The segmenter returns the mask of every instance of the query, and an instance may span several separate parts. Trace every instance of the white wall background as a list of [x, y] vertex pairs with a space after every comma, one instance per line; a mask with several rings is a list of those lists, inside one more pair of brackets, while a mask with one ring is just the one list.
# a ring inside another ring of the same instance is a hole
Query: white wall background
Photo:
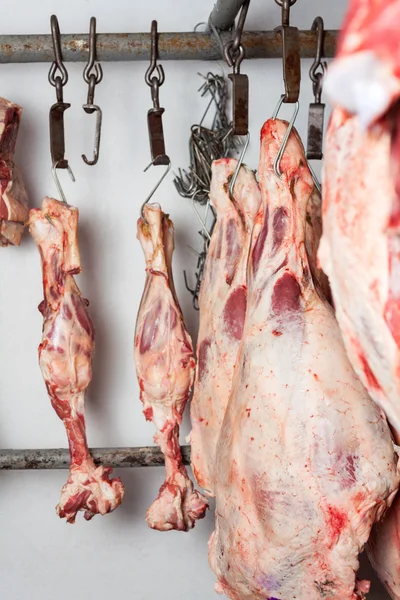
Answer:
[[[87, 399], [88, 438], [91, 446], [127, 446], [152, 444], [153, 426], [143, 421], [132, 359], [133, 331], [144, 280], [143, 257], [135, 235], [139, 207], [161, 171], [142, 172], [149, 160], [146, 114], [151, 105], [150, 92], [143, 79], [147, 63], [103, 63], [104, 79], [96, 91], [96, 100], [104, 111], [100, 161], [94, 168], [83, 164], [81, 152], [91, 153], [95, 117], [86, 115], [80, 106], [86, 101], [87, 88], [82, 78], [83, 64], [67, 64], [70, 80], [63, 93], [72, 106], [66, 113], [67, 156], [76, 176], [76, 184], [70, 183], [65, 173], [61, 174], [69, 202], [80, 207], [80, 239], [84, 272], [77, 281], [90, 303], [90, 310], [98, 331], [93, 380]], [[214, 578], [207, 563], [207, 541], [213, 527], [212, 513], [190, 533], [158, 533], [148, 529], [144, 518], [146, 509], [156, 495], [163, 478], [163, 469], [135, 469], [118, 471], [126, 487], [126, 499], [115, 513], [86, 522], [80, 516], [73, 527], [58, 519], [54, 509], [67, 476], [66, 471], [0, 473], [0, 597], [6, 600], [129, 599], [141, 600], [212, 599], [217, 597], [213, 589]], [[37, 362], [37, 348], [41, 335], [42, 318], [36, 307], [42, 298], [39, 254], [27, 233], [20, 248], [0, 249], [0, 444], [2, 448], [36, 448], [67, 447], [64, 429], [50, 405]], [[153, 17], [158, 19], [160, 31], [189, 31], [209, 14], [214, 1], [192, 2], [185, 0], [153, 0], [145, 2], [92, 0], [42, 0], [33, 4], [28, 0], [3, 0], [0, 33], [49, 33], [49, 15], [56, 12], [63, 33], [88, 31], [90, 16], [97, 16], [98, 32], [148, 31]], [[47, 83], [48, 64], [0, 65], [0, 94], [24, 107], [16, 156], [25, 176], [32, 206], [39, 206], [43, 196], [57, 194], [50, 173], [48, 109], [55, 100], [55, 90]], [[175, 168], [188, 166], [187, 147], [190, 127], [202, 115], [205, 105], [197, 91], [202, 82], [196, 73], [218, 68], [212, 64], [164, 62], [166, 81], [160, 92], [162, 106], [166, 108], [164, 124], [167, 149]], [[191, 307], [191, 299], [183, 285], [182, 268], [193, 271], [196, 260], [186, 245], [197, 239], [198, 226], [189, 203], [176, 194], [171, 174], [156, 196], [166, 212], [170, 213], [176, 225], [175, 275], [182, 306], [193, 333], [197, 318]], [[282, 90], [280, 61], [246, 61], [241, 69], [250, 76], [252, 141], [245, 161], [255, 169], [257, 165], [259, 129], [270, 115]], [[302, 28], [309, 28], [315, 15], [322, 14], [328, 28], [339, 28], [345, 8], [346, 0], [299, 0], [292, 10], [292, 21]], [[279, 23], [280, 11], [272, 0], [252, 0], [247, 25], [249, 29], [271, 29]], [[305, 138], [308, 104], [311, 99], [311, 85], [307, 75], [311, 61], [304, 61], [301, 112], [296, 126]], [[388, 598], [374, 579], [371, 600]], [[364, 565], [362, 575], [374, 577]]]

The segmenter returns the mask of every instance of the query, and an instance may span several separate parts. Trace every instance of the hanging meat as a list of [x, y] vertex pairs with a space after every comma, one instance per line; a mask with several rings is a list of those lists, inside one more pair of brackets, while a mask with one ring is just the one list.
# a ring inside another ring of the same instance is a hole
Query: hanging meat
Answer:
[[349, 7], [341, 32], [336, 59], [329, 68], [327, 77], [324, 83], [324, 89], [334, 105], [339, 105], [351, 114], [357, 113], [363, 126], [367, 126], [373, 123], [388, 111], [400, 97], [400, 41], [398, 33], [398, 25], [400, 21], [400, 0], [350, 0]]
[[19, 245], [23, 232], [25, 223], [28, 219], [29, 210], [26, 190], [18, 168], [14, 162], [14, 154], [22, 111], [21, 107], [3, 98], [0, 98], [0, 246]]
[[261, 202], [260, 191], [253, 172], [243, 166], [239, 171], [234, 190], [234, 198], [230, 198], [228, 191], [229, 183], [237, 164], [237, 160], [226, 158], [213, 162], [210, 197], [217, 214], [217, 220], [213, 230], [205, 265], [199, 301], [200, 321], [197, 348], [198, 364], [191, 407], [192, 430], [190, 435], [192, 468], [198, 484], [212, 497], [214, 488], [213, 479], [216, 446], [229, 397], [238, 350], [242, 334], [247, 301], [246, 270], [253, 223]]
[[282, 179], [275, 176], [273, 165], [288, 124], [278, 120], [268, 120], [262, 129], [259, 177], [263, 203], [263, 219], [255, 224], [248, 274], [248, 302], [242, 342], [239, 350], [237, 371], [217, 449], [216, 476], [216, 529], [210, 541], [210, 563], [218, 578], [217, 590], [233, 600], [297, 599], [302, 600], [361, 600], [369, 588], [369, 582], [357, 580], [358, 555], [366, 542], [373, 524], [391, 503], [398, 487], [397, 459], [385, 417], [364, 390], [349, 363], [331, 307], [316, 291], [310, 271], [305, 245], [306, 208], [313, 189], [313, 183], [299, 137], [292, 131], [280, 165]]
[[160, 447], [165, 457], [166, 478], [156, 499], [147, 511], [147, 522], [150, 527], [161, 531], [174, 530], [187, 531], [195, 526], [195, 521], [204, 517], [208, 505], [206, 499], [194, 488], [183, 462], [179, 441], [179, 432], [183, 413], [192, 387], [195, 364], [191, 339], [186, 329], [174, 286], [172, 274], [172, 256], [174, 248], [174, 237], [173, 224], [158, 205], [146, 205], [143, 210], [143, 217], [138, 220], [138, 237], [146, 259], [146, 281], [136, 325], [134, 353], [141, 398], [146, 419], [153, 422], [157, 431], [153, 439]]
[[84, 397], [92, 375], [91, 365], [94, 348], [94, 328], [87, 309], [88, 301], [82, 297], [73, 276], [81, 272], [77, 234], [78, 226], [78, 209], [51, 198], [45, 198], [41, 209], [31, 209], [29, 216], [29, 230], [40, 251], [43, 273], [44, 299], [38, 307], [44, 317], [42, 341], [39, 347], [39, 362], [52, 405], [65, 426], [68, 438], [71, 460], [69, 479], [63, 488], [57, 510], [58, 515], [73, 524], [78, 511], [85, 511], [84, 516], [88, 521], [96, 514], [106, 514], [120, 505], [124, 494], [122, 483], [118, 478], [110, 479], [111, 468], [95, 465], [87, 446], [84, 411]]

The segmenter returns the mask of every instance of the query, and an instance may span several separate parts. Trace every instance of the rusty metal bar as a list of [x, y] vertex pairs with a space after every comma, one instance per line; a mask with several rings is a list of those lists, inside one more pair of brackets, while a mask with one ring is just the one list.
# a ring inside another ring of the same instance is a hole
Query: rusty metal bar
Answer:
[[228, 30], [232, 26], [239, 11], [245, 0], [217, 0], [217, 1], [209, 17], [209, 21], [219, 30]]
[[[159, 60], [221, 60], [221, 52], [215, 36], [202, 32], [192, 32], [188, 33], [159, 33]], [[97, 58], [100, 62], [149, 60], [150, 56], [151, 37], [149, 33], [124, 33], [110, 34], [98, 34], [96, 48]], [[54, 59], [51, 35], [2, 35], [0, 39], [0, 63], [17, 63], [50, 62]], [[272, 31], [252, 31], [243, 33], [242, 42], [246, 49], [246, 58], [282, 58], [282, 44], [280, 34]], [[87, 34], [70, 34], [61, 36], [61, 48], [64, 61], [79, 62], [86, 62], [88, 58], [89, 38]], [[300, 31], [301, 58], [314, 58], [316, 49], [317, 37], [316, 31]], [[338, 31], [325, 31], [323, 56], [329, 58], [334, 57]], [[221, 36], [224, 42], [232, 38], [230, 32], [222, 32]]]
[[[24, 470], [47, 469], [68, 469], [70, 460], [68, 449], [34, 449], [12, 450], [0, 450], [0, 470]], [[115, 448], [97, 448], [90, 450], [96, 464], [118, 468], [139, 467], [160, 466], [164, 466], [164, 458], [162, 453], [158, 447], [147, 447]], [[183, 446], [181, 447], [185, 465], [190, 463], [190, 446]]]

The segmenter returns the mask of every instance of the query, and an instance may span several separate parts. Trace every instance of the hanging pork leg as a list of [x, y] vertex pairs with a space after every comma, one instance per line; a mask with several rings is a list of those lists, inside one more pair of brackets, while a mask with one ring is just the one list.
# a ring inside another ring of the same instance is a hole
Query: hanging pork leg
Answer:
[[42, 342], [39, 347], [40, 366], [53, 407], [64, 423], [68, 438], [71, 458], [70, 475], [62, 490], [60, 502], [57, 507], [58, 515], [73, 524], [78, 511], [83, 510], [85, 519], [89, 520], [96, 514], [105, 514], [112, 511], [121, 503], [124, 493], [122, 483], [118, 478], [110, 479], [111, 468], [96, 467], [88, 449], [85, 430], [84, 397], [92, 375], [91, 366], [94, 347], [94, 328], [87, 309], [88, 303], [81, 295], [73, 276], [81, 271], [77, 236], [78, 209], [50, 198], [45, 198], [41, 209], [31, 209], [29, 216], [30, 232], [40, 251], [43, 273], [44, 299], [39, 308], [44, 318]]
[[195, 365], [191, 340], [186, 330], [181, 310], [175, 292], [172, 275], [173, 231], [172, 223], [159, 207], [147, 205], [144, 209], [144, 219], [138, 220], [138, 235], [146, 260], [146, 282], [136, 325], [134, 352], [141, 399], [146, 419], [153, 421], [157, 431], [154, 438], [165, 456], [166, 479], [160, 489], [158, 497], [148, 510], [147, 521], [150, 527], [163, 531], [174, 529], [186, 531], [194, 527], [196, 520], [204, 517], [207, 507], [207, 500], [195, 490], [184, 466], [179, 443], [179, 429], [192, 384]]

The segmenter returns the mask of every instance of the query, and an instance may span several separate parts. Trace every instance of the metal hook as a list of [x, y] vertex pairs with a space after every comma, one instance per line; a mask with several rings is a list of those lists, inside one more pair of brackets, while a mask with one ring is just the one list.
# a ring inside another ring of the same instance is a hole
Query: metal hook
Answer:
[[89, 45], [89, 54], [88, 61], [86, 65], [83, 73], [83, 77], [86, 83], [90, 84], [90, 78], [93, 67], [95, 71], [95, 84], [99, 84], [103, 77], [103, 73], [102, 69], [101, 64], [96, 61], [96, 18], [91, 16], [90, 22]]
[[241, 39], [250, 3], [250, 0], [246, 0], [242, 5], [235, 33], [235, 37], [233, 41], [232, 50], [233, 53], [236, 53], [239, 49], [241, 45]]
[[96, 164], [98, 162], [100, 145], [101, 134], [102, 116], [102, 112], [99, 106], [91, 104], [87, 104], [82, 106], [86, 112], [91, 113], [96, 112], [96, 117], [95, 134], [93, 150], [93, 160], [88, 160], [85, 154], [81, 154], [82, 158], [86, 164], [91, 166]]
[[[311, 28], [312, 31], [317, 31], [317, 45], [315, 58], [312, 64], [309, 72], [311, 81], [313, 82], [313, 91], [316, 103], [320, 103], [322, 90], [322, 81], [327, 69], [327, 63], [322, 60], [323, 55], [324, 35], [324, 22], [322, 17], [317, 16], [314, 21]], [[321, 71], [317, 72], [319, 68]]]
[[241, 166], [242, 166], [245, 154], [249, 145], [250, 139], [250, 133], [247, 133], [246, 140], [241, 153], [236, 167], [230, 182], [229, 187], [229, 195], [232, 199], [233, 198], [233, 194], [234, 188]]
[[[143, 211], [146, 204], [150, 201], [154, 194], [165, 178], [168, 174], [171, 168], [171, 162], [169, 158], [170, 157], [165, 157], [168, 158], [168, 163], [167, 167], [165, 171], [146, 199], [143, 203], [140, 210], [141, 218], [147, 223], [146, 219], [145, 219]], [[155, 164], [157, 157], [156, 158], [152, 160], [149, 164], [144, 170], [145, 173], [151, 166]]]
[[[59, 25], [57, 17], [53, 14], [50, 19], [52, 39], [55, 58], [50, 68], [48, 76], [49, 82], [53, 87], [58, 87], [57, 91], [58, 93], [60, 87], [65, 86], [68, 81], [68, 73], [62, 59], [61, 42], [61, 38]], [[57, 68], [60, 71], [61, 75], [56, 77]], [[60, 99], [57, 92], [57, 100], [62, 101], [62, 95]], [[57, 86], [57, 79], [60, 85]]]
[[157, 21], [153, 19], [151, 26], [151, 50], [150, 65], [147, 70], [145, 76], [146, 84], [153, 88], [153, 80], [155, 77], [154, 73], [157, 71], [158, 77], [158, 86], [162, 86], [165, 80], [165, 76], [164, 71], [162, 65], [157, 65], [158, 53], [158, 28]]
[[[195, 196], [200, 192], [198, 191], [193, 194], [192, 199], [192, 207], [202, 227], [204, 233], [210, 242], [211, 240], [211, 236], [209, 231], [208, 231], [206, 223], [202, 218], [200, 214], [197, 209], [196, 205]], [[206, 217], [207, 219], [208, 208], [208, 204], [207, 202]]]
[[[282, 174], [280, 167], [280, 163], [287, 146], [288, 141], [299, 111], [299, 104], [298, 100], [295, 104], [294, 111], [283, 139], [279, 150], [273, 165], [274, 171], [277, 177], [280, 178]], [[284, 102], [285, 96], [286, 95], [282, 95], [273, 114], [272, 119], [276, 119], [283, 102]]]
[[281, 8], [282, 6], [282, 25], [285, 26], [289, 26], [290, 20], [290, 8], [295, 4], [297, 0], [275, 0], [276, 4], [278, 4]]
[[[63, 203], [67, 204], [66, 196], [65, 195], [58, 177], [57, 172], [58, 161], [57, 161], [53, 163], [52, 168], [52, 175], [60, 196]], [[75, 177], [71, 168], [68, 164], [67, 169], [72, 181], [75, 182]]]

